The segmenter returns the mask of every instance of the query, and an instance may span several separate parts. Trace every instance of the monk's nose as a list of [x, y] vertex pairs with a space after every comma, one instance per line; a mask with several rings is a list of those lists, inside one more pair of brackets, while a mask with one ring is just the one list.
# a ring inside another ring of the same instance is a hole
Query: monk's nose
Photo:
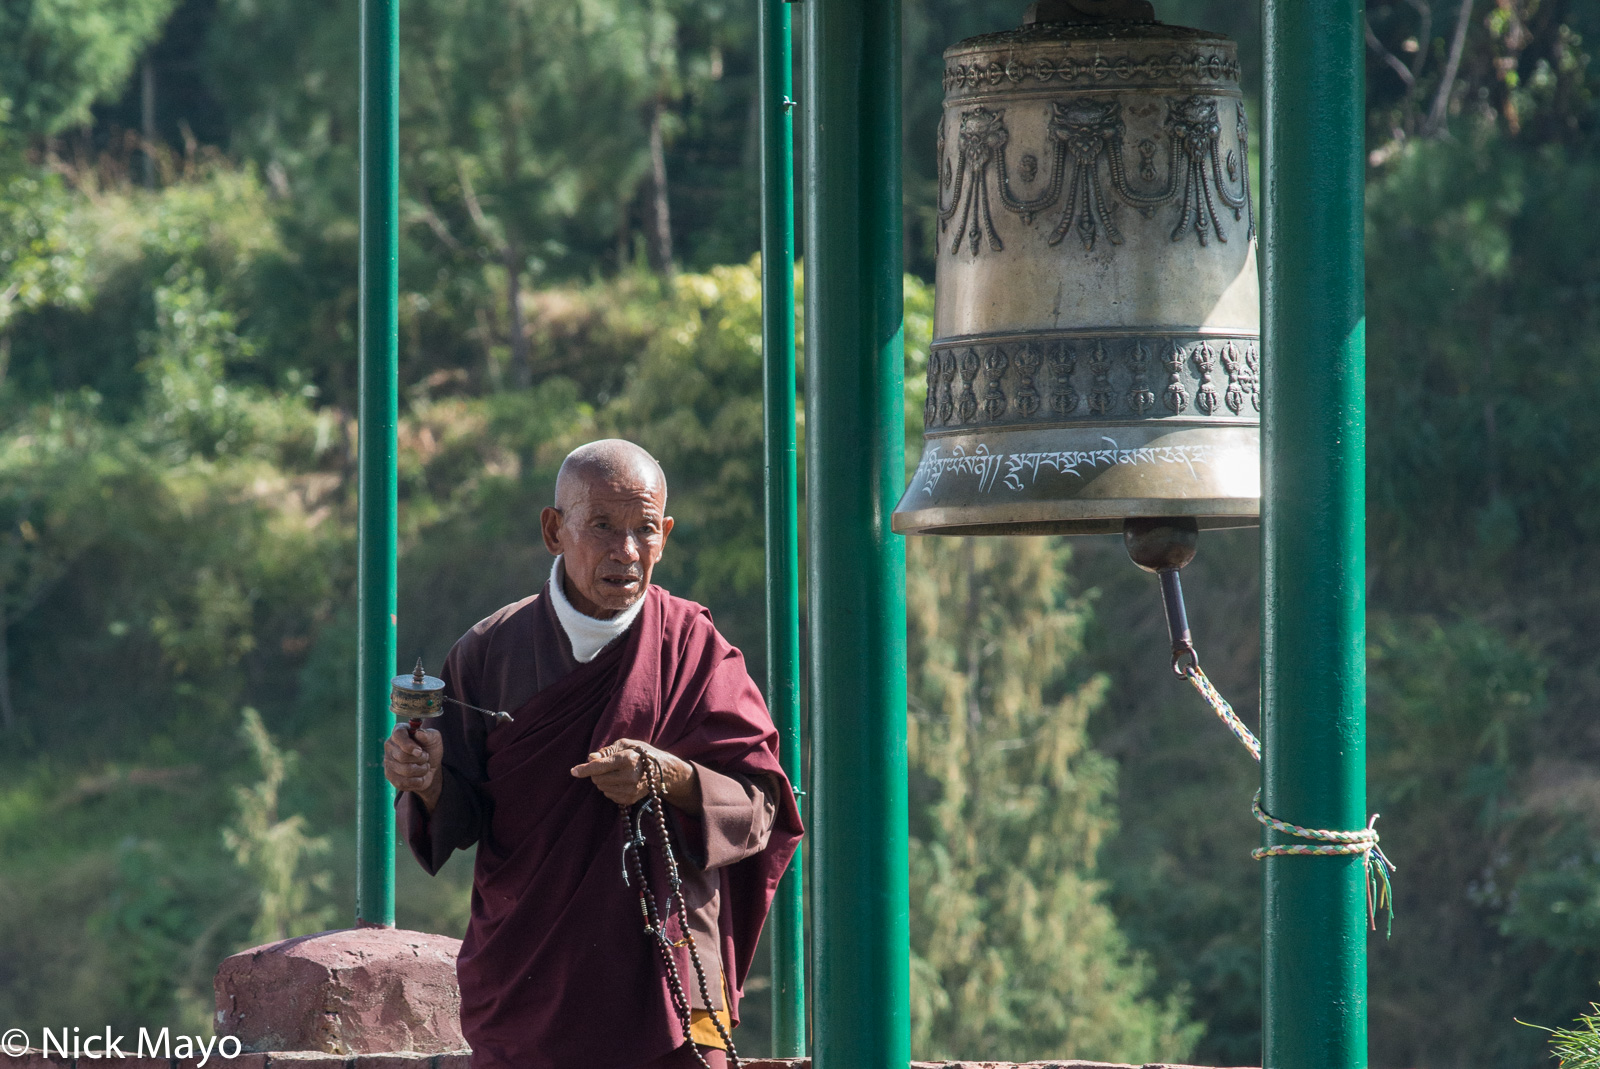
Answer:
[[616, 549], [613, 556], [622, 561], [629, 563], [641, 559], [640, 542], [636, 535], [630, 532], [624, 535], [622, 539], [615, 543]]

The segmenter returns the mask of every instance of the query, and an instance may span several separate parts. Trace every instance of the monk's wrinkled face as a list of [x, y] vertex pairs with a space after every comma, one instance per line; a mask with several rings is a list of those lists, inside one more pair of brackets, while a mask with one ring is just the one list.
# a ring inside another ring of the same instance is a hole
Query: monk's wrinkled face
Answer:
[[654, 473], [642, 467], [634, 473], [615, 475], [580, 474], [564, 481], [558, 490], [556, 507], [543, 509], [540, 528], [548, 551], [563, 555], [566, 594], [573, 607], [587, 615], [603, 619], [613, 617], [629, 608], [645, 594], [674, 522], [665, 512], [666, 490]]

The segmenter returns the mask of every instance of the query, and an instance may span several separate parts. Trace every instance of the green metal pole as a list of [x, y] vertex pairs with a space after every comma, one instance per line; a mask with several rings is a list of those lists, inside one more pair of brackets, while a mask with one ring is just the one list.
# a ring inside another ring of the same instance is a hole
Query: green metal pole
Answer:
[[[1264, 267], [1266, 372], [1264, 383], [1263, 648], [1264, 808], [1295, 825], [1351, 831], [1365, 826], [1365, 461], [1363, 247], [1364, 108], [1362, 4], [1357, 0], [1265, 0], [1266, 102]], [[1366, 906], [1363, 863], [1359, 857], [1290, 857], [1265, 859], [1264, 1066], [1268, 1069], [1358, 1069], [1367, 1065]], [[1271, 833], [1267, 842], [1302, 842]]]
[[805, 0], [806, 437], [813, 786], [812, 800], [814, 1049], [817, 1069], [904, 1069], [909, 1060], [909, 975], [904, 541], [890, 531], [890, 516], [904, 483], [902, 248], [900, 148], [900, 0]]
[[[780, 738], [780, 759], [795, 786], [803, 783], [801, 720], [795, 350], [794, 215], [791, 17], [787, 0], [758, 0], [760, 51], [763, 333], [765, 446], [766, 600], [768, 699]], [[772, 1053], [779, 1057], [803, 1057], [806, 1046], [804, 896], [803, 855], [798, 851], [778, 890], [771, 921], [772, 975]]]
[[395, 721], [388, 709], [389, 681], [395, 670], [398, 357], [398, 0], [361, 0], [360, 315], [358, 658], [358, 866], [356, 924], [394, 926], [394, 792], [381, 772], [382, 746]]

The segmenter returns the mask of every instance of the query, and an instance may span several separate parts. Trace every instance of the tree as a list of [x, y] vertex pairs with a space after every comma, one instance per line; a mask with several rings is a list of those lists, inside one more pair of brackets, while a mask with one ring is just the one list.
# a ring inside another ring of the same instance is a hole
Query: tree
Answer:
[[0, 7], [0, 122], [25, 138], [48, 138], [88, 120], [90, 105], [120, 92], [141, 52], [158, 34], [177, 0], [17, 0]]
[[761, 619], [764, 569], [762, 515], [762, 434], [759, 270], [754, 263], [717, 268], [702, 275], [680, 275], [663, 283], [655, 314], [656, 323], [618, 396], [597, 414], [598, 431], [631, 437], [655, 453], [671, 476], [671, 508], [677, 518], [669, 550], [656, 574], [659, 581], [685, 596], [716, 604], [719, 622], [747, 652], [757, 679], [762, 678]]
[[306, 873], [302, 870], [310, 858], [328, 852], [328, 838], [307, 835], [303, 815], [279, 816], [280, 793], [297, 755], [283, 752], [263, 725], [259, 712], [248, 707], [243, 711], [240, 733], [260, 767], [262, 779], [252, 787], [239, 786], [233, 789], [237, 811], [234, 823], [222, 831], [225, 844], [259, 889], [259, 902], [250, 938], [260, 944], [323, 930], [331, 920], [332, 910], [309, 908], [309, 892], [326, 892], [331, 878], [327, 872]]
[[[443, 303], [476, 298], [499, 320], [493, 333], [507, 342], [507, 366], [491, 369], [521, 387], [533, 382], [523, 290], [529, 279], [583, 272], [591, 258], [609, 247], [627, 209], [650, 172], [650, 137], [643, 120], [662, 80], [656, 70], [672, 52], [672, 20], [658, 5], [624, 0], [583, 0], [555, 4], [532, 0], [421, 0], [407, 5], [401, 24], [401, 146], [407, 267], [402, 285], [432, 291], [442, 272], [472, 281], [474, 291], [457, 289]], [[304, 2], [262, 6], [253, 0], [227, 0], [209, 54], [243, 148], [283, 172], [283, 186], [348, 218], [355, 206], [348, 194], [328, 200], [333, 167], [354, 171], [357, 85], [352, 77], [354, 27], [347, 7]], [[263, 40], [278, 42], [283, 50], [260, 71], [239, 67], [242, 55], [257, 56]]]
[[1366, 34], [1368, 46], [1368, 118], [1376, 159], [1384, 159], [1408, 140], [1450, 136], [1454, 119], [1498, 124], [1505, 133], [1536, 143], [1584, 144], [1596, 128], [1594, 110], [1595, 72], [1588, 67], [1589, 43], [1600, 24], [1592, 5], [1564, 0], [1404, 0], [1368, 0]]
[[1089, 613], [1085, 599], [1069, 594], [1067, 546], [1053, 539], [913, 539], [908, 577], [912, 798], [913, 1023], [918, 1056], [1026, 1060], [1061, 1057], [1141, 1062], [1183, 1060], [1202, 1030], [1188, 1021], [1181, 997], [1151, 998], [1152, 970], [1129, 947], [1104, 901], [1095, 865], [1102, 842], [1114, 832], [1114, 767], [1087, 744], [1087, 718], [1105, 694], [1106, 678], [1082, 673], [1077, 659]]

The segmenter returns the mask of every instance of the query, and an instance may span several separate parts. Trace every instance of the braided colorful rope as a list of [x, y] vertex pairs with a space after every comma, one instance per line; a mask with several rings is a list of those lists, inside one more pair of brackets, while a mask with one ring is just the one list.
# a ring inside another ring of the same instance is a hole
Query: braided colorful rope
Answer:
[[1234, 712], [1231, 706], [1214, 686], [1197, 664], [1191, 664], [1185, 671], [1185, 677], [1234, 735], [1246, 748], [1257, 762], [1261, 761], [1261, 747], [1258, 739]]
[[[1258, 789], [1252, 804], [1252, 812], [1259, 823], [1275, 831], [1323, 845], [1273, 845], [1252, 850], [1252, 857], [1258, 860], [1275, 856], [1362, 856], [1365, 869], [1369, 925], [1375, 930], [1378, 910], [1386, 913], [1386, 936], [1392, 934], [1393, 902], [1390, 876], [1396, 868], [1381, 850], [1374, 824], [1378, 818], [1375, 813], [1366, 828], [1355, 831], [1326, 830], [1306, 827], [1283, 821], [1267, 813], [1260, 805], [1261, 793]], [[1184, 675], [1217, 716], [1259, 763], [1261, 759], [1261, 744], [1195, 662], [1184, 669]]]

